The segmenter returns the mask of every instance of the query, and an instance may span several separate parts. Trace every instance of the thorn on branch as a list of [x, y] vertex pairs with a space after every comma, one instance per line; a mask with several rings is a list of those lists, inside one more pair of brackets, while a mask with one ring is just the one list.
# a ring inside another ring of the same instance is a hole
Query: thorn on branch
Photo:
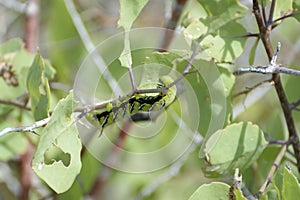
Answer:
[[265, 66], [261, 66], [253, 67], [252, 66], [244, 68], [241, 68], [233, 72], [234, 75], [241, 75], [247, 73], [252, 73], [269, 74], [273, 74], [282, 73], [291, 75], [300, 76], [300, 71], [283, 67], [280, 66], [282, 66], [281, 64], [277, 64], [277, 59], [280, 49], [281, 45], [280, 42], [278, 42], [276, 51], [273, 56], [269, 64]]

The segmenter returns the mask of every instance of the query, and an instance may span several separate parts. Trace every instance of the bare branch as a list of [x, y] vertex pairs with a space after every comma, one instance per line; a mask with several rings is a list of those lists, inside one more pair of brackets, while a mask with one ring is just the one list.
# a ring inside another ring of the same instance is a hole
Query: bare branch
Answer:
[[34, 129], [45, 126], [50, 120], [50, 117], [46, 118], [42, 120], [36, 122], [31, 125], [27, 126], [16, 127], [10, 128], [11, 127], [6, 128], [1, 131], [0, 132], [0, 137], [1, 137], [10, 133], [15, 132], [30, 132], [36, 134], [37, 134], [34, 130]]
[[266, 25], [266, 28], [268, 28], [272, 26], [273, 22], [274, 10], [275, 10], [276, 0], [272, 0], [271, 3], [271, 8], [270, 8], [268, 21]]
[[281, 67], [281, 64], [278, 64], [276, 63], [281, 44], [279, 43], [278, 42], [277, 49], [272, 57], [270, 62], [269, 64], [265, 66], [261, 66], [253, 67], [252, 66], [245, 68], [241, 68], [235, 71], [234, 73], [235, 75], [239, 75], [247, 73], [252, 73], [269, 74], [273, 74], [282, 73], [291, 75], [300, 76], [300, 71], [292, 69]]
[[264, 0], [261, 0], [262, 12], [262, 13], [264, 24], [267, 24], [267, 22], [265, 8]]

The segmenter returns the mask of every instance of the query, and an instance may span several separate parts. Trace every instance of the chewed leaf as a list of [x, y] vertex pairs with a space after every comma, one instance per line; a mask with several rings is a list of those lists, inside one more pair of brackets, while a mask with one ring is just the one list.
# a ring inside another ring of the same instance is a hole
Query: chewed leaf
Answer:
[[262, 130], [258, 126], [253, 124], [249, 122], [241, 122], [236, 124], [232, 124], [221, 130], [219, 130], [210, 136], [207, 140], [204, 147], [200, 153], [201, 162], [204, 173], [208, 176], [218, 177], [219, 176], [224, 176], [232, 172], [237, 168], [242, 170], [250, 166], [258, 157], [266, 146], [267, 143], [264, 137]]
[[78, 134], [77, 128], [72, 115], [73, 109], [72, 110], [73, 102], [73, 95], [72, 93], [64, 99], [60, 101], [54, 110], [50, 121], [44, 129], [41, 136], [34, 158], [32, 164], [35, 173], [49, 185], [55, 192], [60, 193], [67, 191], [73, 183], [81, 168], [80, 156], [81, 148], [81, 143]]

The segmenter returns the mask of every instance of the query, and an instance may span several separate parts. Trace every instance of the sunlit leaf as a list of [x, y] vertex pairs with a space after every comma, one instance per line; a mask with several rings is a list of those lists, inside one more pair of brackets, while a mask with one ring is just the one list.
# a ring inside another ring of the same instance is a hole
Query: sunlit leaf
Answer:
[[198, 0], [198, 1], [204, 8], [208, 15], [208, 17], [204, 19], [203, 18], [203, 23], [207, 25], [209, 28], [208, 33], [213, 33], [215, 34], [217, 30], [224, 26], [228, 23], [237, 19], [244, 17], [248, 9], [237, 1], [238, 0], [224, 0], [220, 1], [204, 0]]
[[119, 58], [120, 62], [123, 67], [131, 68], [132, 63], [131, 52], [130, 43], [129, 32], [133, 23], [141, 11], [148, 1], [149, 0], [121, 0], [120, 3], [120, 18], [118, 22], [118, 27], [123, 27], [124, 31], [124, 48]]
[[215, 177], [220, 176], [225, 176], [233, 172], [237, 168], [242, 170], [250, 166], [258, 157], [261, 153], [265, 147], [267, 143], [264, 137], [262, 130], [258, 126], [253, 124], [249, 122], [241, 122], [236, 124], [232, 124], [228, 126], [223, 129], [219, 130], [210, 136], [204, 145], [205, 145], [200, 154], [202, 168], [204, 172], [207, 176], [211, 176]]
[[200, 200], [204, 199], [215, 200], [228, 200], [229, 198], [228, 193], [229, 195], [229, 190], [230, 186], [224, 183], [218, 182], [214, 182], [209, 184], [204, 184], [199, 187], [191, 196], [189, 199], [190, 200]]
[[120, 18], [118, 22], [118, 24], [119, 26], [124, 28], [125, 31], [129, 31], [133, 23], [140, 13], [148, 1], [149, 0], [121, 0], [120, 3]]
[[[222, 27], [221, 26], [218, 34], [213, 34], [206, 36], [200, 44], [202, 49], [204, 49], [206, 53], [215, 59], [220, 62], [224, 62], [231, 61], [235, 59], [239, 56], [240, 56], [244, 49], [245, 42], [245, 38], [241, 38], [238, 36], [244, 35], [246, 31], [245, 30], [241, 24], [234, 22], [229, 22], [226, 26]], [[234, 30], [234, 33], [231, 31]]]
[[[51, 120], [43, 130], [41, 136], [32, 164], [35, 173], [49, 185], [55, 192], [60, 193], [67, 191], [73, 183], [81, 168], [80, 155], [81, 147], [81, 143], [78, 137], [78, 133], [76, 125], [74, 122], [74, 118], [72, 114], [73, 110], [73, 95], [72, 93], [60, 101], [52, 113]], [[53, 151], [57, 154], [53, 158]]]

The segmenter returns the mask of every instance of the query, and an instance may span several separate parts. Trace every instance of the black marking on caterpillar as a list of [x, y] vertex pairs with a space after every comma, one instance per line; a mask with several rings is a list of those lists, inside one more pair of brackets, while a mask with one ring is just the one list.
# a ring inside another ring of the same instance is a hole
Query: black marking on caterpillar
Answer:
[[[102, 113], [97, 112], [90, 114], [92, 115], [87, 115], [87, 119], [101, 129], [101, 135], [104, 128], [109, 125], [112, 124], [119, 119], [121, 119], [128, 115], [131, 117], [135, 115], [140, 112], [150, 113], [152, 111], [156, 110], [160, 110], [169, 105], [175, 100], [176, 94], [176, 87], [175, 85], [170, 88], [164, 93], [160, 93], [156, 95], [151, 94], [151, 95], [144, 94], [142, 95], [135, 95], [128, 99], [127, 101], [123, 102], [119, 105], [114, 105], [111, 109], [101, 112]], [[163, 76], [157, 84], [156, 89], [164, 88], [164, 87], [174, 81], [168, 76]]]

